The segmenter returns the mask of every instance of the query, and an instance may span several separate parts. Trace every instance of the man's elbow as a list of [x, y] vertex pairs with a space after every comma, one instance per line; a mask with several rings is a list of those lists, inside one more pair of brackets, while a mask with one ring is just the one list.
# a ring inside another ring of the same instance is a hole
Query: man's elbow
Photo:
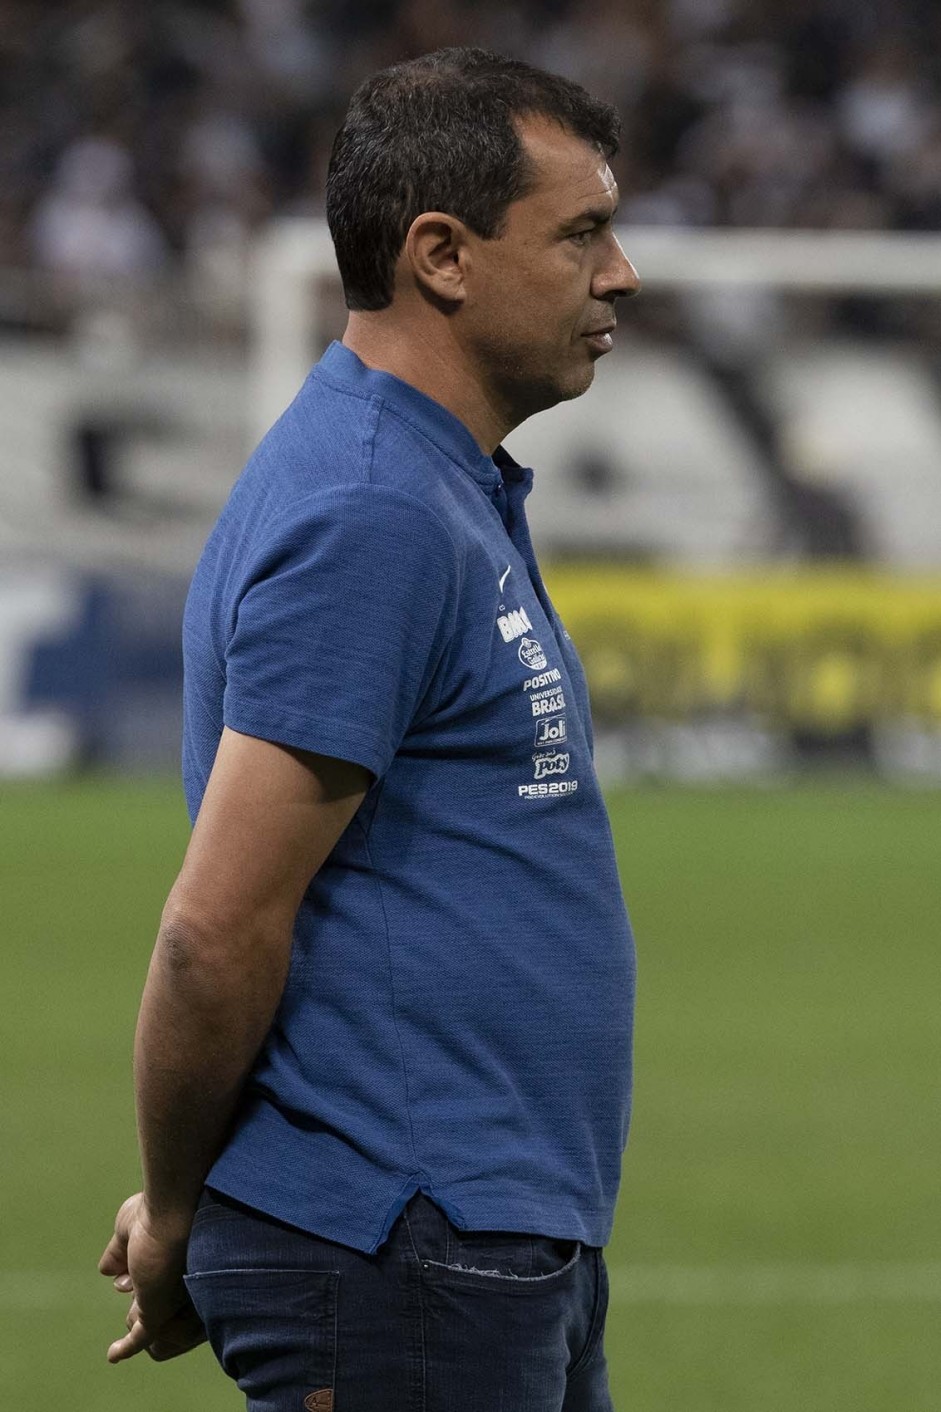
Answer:
[[292, 927], [283, 920], [242, 913], [237, 916], [214, 914], [174, 899], [172, 895], [163, 913], [154, 953], [170, 975], [180, 980], [193, 979], [197, 976], [217, 975], [224, 984], [225, 978], [282, 960], [286, 963], [290, 951]]

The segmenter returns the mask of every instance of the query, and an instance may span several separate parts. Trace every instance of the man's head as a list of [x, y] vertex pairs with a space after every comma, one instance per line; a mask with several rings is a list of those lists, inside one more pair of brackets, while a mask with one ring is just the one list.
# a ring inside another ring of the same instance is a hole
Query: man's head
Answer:
[[357, 91], [334, 145], [327, 182], [327, 212], [349, 309], [359, 312], [389, 310], [411, 299], [448, 322], [448, 335], [469, 363], [512, 408], [514, 420], [584, 391], [591, 382], [594, 361], [610, 344], [590, 334], [613, 326], [613, 299], [633, 292], [638, 283], [610, 228], [618, 193], [606, 161], [617, 149], [620, 124], [616, 112], [571, 81], [477, 49], [447, 49], [371, 76]]

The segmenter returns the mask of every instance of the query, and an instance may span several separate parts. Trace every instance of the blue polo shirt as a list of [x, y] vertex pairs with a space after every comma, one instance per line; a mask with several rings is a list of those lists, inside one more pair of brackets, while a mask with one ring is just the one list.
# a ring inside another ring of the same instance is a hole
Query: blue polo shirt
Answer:
[[227, 1143], [207, 1179], [212, 1187], [279, 1219], [364, 1251], [376, 1251], [412, 1193], [421, 1189], [461, 1228], [523, 1231], [603, 1245], [609, 1238], [629, 1117], [634, 954], [605, 808], [594, 772], [587, 688], [573, 645], [553, 608], [536, 564], [523, 510], [533, 477], [501, 450], [488, 458], [459, 419], [409, 385], [366, 366], [335, 342], [250, 460], [209, 540], [193, 580], [185, 616], [184, 779], [191, 816], [196, 817], [224, 724], [242, 733], [362, 764], [375, 777], [362, 805], [306, 893], [297, 917], [287, 987]]

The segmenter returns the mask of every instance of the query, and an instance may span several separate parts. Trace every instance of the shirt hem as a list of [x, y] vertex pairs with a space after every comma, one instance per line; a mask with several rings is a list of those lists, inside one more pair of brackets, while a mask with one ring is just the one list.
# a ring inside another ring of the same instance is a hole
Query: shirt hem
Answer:
[[446, 1186], [437, 1186], [423, 1174], [397, 1174], [390, 1182], [391, 1194], [364, 1220], [336, 1214], [284, 1189], [273, 1191], [269, 1183], [260, 1189], [230, 1173], [213, 1169], [206, 1180], [207, 1187], [258, 1211], [317, 1236], [373, 1255], [385, 1243], [397, 1218], [413, 1195], [419, 1190], [442, 1209], [451, 1223], [463, 1231], [504, 1231], [562, 1240], [576, 1240], [587, 1246], [602, 1248], [610, 1239], [614, 1213], [578, 1211], [569, 1204], [535, 1200], [462, 1199], [459, 1192]]

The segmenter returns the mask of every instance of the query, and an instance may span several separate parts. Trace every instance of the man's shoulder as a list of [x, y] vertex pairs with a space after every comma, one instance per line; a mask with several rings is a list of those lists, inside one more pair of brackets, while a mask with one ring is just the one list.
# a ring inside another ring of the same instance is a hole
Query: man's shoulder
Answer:
[[338, 385], [317, 364], [289, 406], [263, 437], [246, 467], [245, 474], [268, 484], [300, 479], [303, 488], [336, 488], [359, 484], [399, 488], [423, 498], [433, 484], [436, 465], [442, 454], [426, 436], [383, 397]]
[[455, 491], [463, 476], [419, 426], [412, 424], [380, 396], [367, 397], [329, 382], [314, 369], [299, 393], [255, 449], [235, 487], [230, 508], [239, 521], [249, 517], [270, 526], [285, 519], [301, 521], [320, 514], [327, 505], [353, 501], [379, 515], [389, 500], [412, 503], [418, 522], [438, 521], [454, 537], [460, 537], [466, 510], [465, 497]]
[[249, 461], [244, 474], [249, 480], [253, 477], [273, 488], [296, 480], [299, 491], [366, 480], [366, 440], [377, 415], [369, 400], [328, 382], [315, 367], [289, 405], [262, 439]]

